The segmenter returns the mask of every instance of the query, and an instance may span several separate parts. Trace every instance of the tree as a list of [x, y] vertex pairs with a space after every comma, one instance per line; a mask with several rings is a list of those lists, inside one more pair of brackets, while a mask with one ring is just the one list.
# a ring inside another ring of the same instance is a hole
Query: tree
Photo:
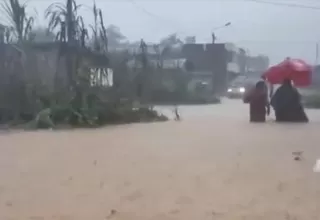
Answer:
[[10, 43], [13, 39], [20, 45], [11, 45], [11, 48], [16, 51], [19, 56], [9, 56], [5, 53], [2, 53], [3, 57], [1, 59], [2, 77], [4, 78], [3, 82], [11, 82], [7, 85], [2, 84], [2, 93], [11, 93], [10, 99], [14, 101], [4, 101], [9, 103], [10, 114], [4, 114], [7, 116], [11, 114], [16, 120], [20, 115], [20, 114], [30, 107], [31, 100], [30, 96], [31, 86], [29, 75], [25, 74], [25, 64], [24, 53], [22, 44], [29, 39], [34, 21], [33, 17], [27, 15], [26, 11], [27, 3], [22, 4], [17, 0], [3, 0], [0, 4], [0, 10], [6, 18], [6, 25], [1, 25], [1, 41], [3, 42]]
[[32, 16], [28, 16], [26, 13], [26, 9], [27, 5], [26, 3], [22, 4], [17, 0], [4, 0], [4, 1], [0, 3], [2, 13], [6, 16], [9, 23], [7, 31], [11, 30], [10, 31], [10, 35], [12, 32], [17, 39], [20, 44], [23, 41], [28, 40], [29, 35], [32, 30], [33, 22], [34, 24], [34, 19]]
[[144, 100], [147, 93], [148, 71], [148, 65], [147, 50], [148, 46], [147, 45], [143, 39], [141, 39], [139, 48], [140, 50], [140, 60], [142, 67], [142, 71], [138, 80], [138, 96]]
[[80, 20], [79, 33], [79, 39], [80, 45], [83, 49], [86, 45], [85, 46], [86, 42], [86, 41], [89, 37], [87, 28], [86, 28], [82, 17], [80, 17], [80, 18], [79, 22]]
[[108, 37], [109, 46], [114, 47], [115, 47], [119, 46], [122, 42], [122, 41], [126, 39], [126, 37], [121, 33], [120, 28], [114, 25], [109, 25], [106, 30], [106, 34]]
[[96, 5], [95, 1], [94, 0], [93, 10], [94, 20], [94, 24], [89, 26], [91, 28], [93, 35], [93, 49], [96, 51], [106, 53], [108, 52], [108, 41], [107, 30], [105, 27], [103, 17], [102, 10], [97, 8]]
[[83, 18], [78, 15], [78, 11], [81, 6], [77, 4], [76, 0], [66, 0], [65, 4], [61, 3], [53, 3], [46, 9], [45, 13], [45, 17], [49, 19], [49, 23], [48, 26], [50, 31], [53, 31], [59, 28], [59, 31], [57, 37], [61, 43], [61, 49], [66, 52], [66, 65], [68, 77], [68, 89], [71, 90], [75, 89], [76, 83], [77, 65], [80, 63], [78, 57], [76, 57], [71, 48], [79, 43], [83, 46], [84, 42], [80, 42], [85, 39], [86, 31], [84, 25]]
[[54, 3], [49, 6], [45, 12], [45, 17], [50, 20], [48, 26], [50, 31], [59, 30], [57, 37], [60, 41], [64, 41], [70, 44], [74, 44], [76, 40], [81, 38], [81, 36], [84, 32], [84, 25], [83, 18], [78, 15], [78, 11], [81, 6], [77, 4], [75, 0], [66, 0], [65, 4], [61, 3]]
[[[94, 0], [93, 8], [94, 24], [89, 26], [91, 29], [93, 34], [92, 38], [93, 42], [92, 41], [93, 50], [101, 54], [107, 54], [108, 52], [108, 39], [105, 26], [104, 23], [102, 10], [98, 8], [97, 7], [95, 2]], [[103, 85], [104, 83], [104, 79], [108, 80], [108, 70], [104, 68], [95, 68], [95, 70], [91, 73], [91, 77], [95, 79], [95, 80], [99, 85]]]
[[160, 45], [164, 46], [165, 47], [169, 46], [170, 47], [171, 47], [177, 44], [183, 44], [183, 43], [178, 37], [176, 33], [172, 33], [174, 34], [171, 34], [168, 36], [164, 38], [160, 41]]
[[5, 41], [5, 36], [6, 26], [2, 25], [0, 25], [0, 43], [4, 43]]
[[166, 37], [161, 40], [159, 45], [161, 48], [161, 60], [162, 60], [167, 56], [175, 52], [174, 48], [176, 49], [182, 46], [183, 42], [178, 37], [176, 33], [172, 34], [170, 34], [170, 35]]

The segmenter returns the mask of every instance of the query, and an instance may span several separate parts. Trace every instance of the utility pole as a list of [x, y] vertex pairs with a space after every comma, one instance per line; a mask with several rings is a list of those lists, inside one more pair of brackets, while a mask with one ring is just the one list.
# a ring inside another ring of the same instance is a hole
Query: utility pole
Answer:
[[213, 31], [212, 34], [212, 44], [215, 44], [216, 38], [215, 34], [214, 33]]
[[[212, 40], [212, 44], [215, 44], [216, 42], [216, 38], [217, 40], [215, 33], [217, 30], [227, 27], [231, 25], [231, 22], [228, 22], [226, 23], [221, 26], [216, 27], [212, 29], [211, 34]], [[218, 81], [217, 83], [217, 77], [218, 79], [217, 75], [216, 70], [212, 69], [212, 89], [213, 93], [216, 93], [218, 89], [216, 88], [219, 83]], [[227, 86], [228, 76], [226, 76], [226, 82], [225, 82]], [[221, 89], [219, 85], [219, 90]], [[223, 91], [218, 91], [221, 92]], [[228, 74], [227, 72], [226, 74]]]
[[211, 32], [212, 40], [212, 44], [215, 44], [217, 38], [216, 37], [215, 33], [214, 32], [220, 29], [227, 27], [231, 25], [231, 22], [228, 22], [224, 24], [224, 25], [213, 28]]

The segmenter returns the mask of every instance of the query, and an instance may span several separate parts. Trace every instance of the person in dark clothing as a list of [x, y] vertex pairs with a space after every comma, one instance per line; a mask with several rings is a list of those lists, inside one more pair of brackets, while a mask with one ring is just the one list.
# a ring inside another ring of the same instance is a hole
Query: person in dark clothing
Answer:
[[289, 79], [285, 79], [283, 83], [277, 90], [271, 100], [271, 104], [274, 109], [276, 118], [276, 121], [281, 122], [308, 122], [308, 118], [301, 103], [301, 97], [297, 89], [292, 85], [292, 81]]
[[250, 122], [265, 122], [266, 120], [266, 115], [269, 115], [270, 111], [269, 103], [268, 100], [267, 89], [266, 85], [264, 81], [258, 81], [254, 89], [247, 94], [244, 99], [244, 102], [250, 104]]

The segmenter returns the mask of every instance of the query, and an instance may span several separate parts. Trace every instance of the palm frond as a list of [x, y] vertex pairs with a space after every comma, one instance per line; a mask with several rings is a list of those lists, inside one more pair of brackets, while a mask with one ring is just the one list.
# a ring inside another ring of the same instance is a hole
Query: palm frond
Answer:
[[26, 39], [29, 35], [31, 33], [34, 21], [34, 19], [35, 18], [31, 17], [27, 19], [26, 19], [25, 23], [26, 22], [24, 29], [24, 40], [26, 40]]
[[3, 13], [6, 17], [11, 26], [15, 26], [13, 18], [14, 18], [14, 16], [12, 8], [9, 3], [8, 1], [4, 1], [0, 3], [2, 15]]
[[102, 11], [103, 10], [99, 10], [100, 25], [101, 27], [100, 34], [102, 38], [104, 44], [105, 52], [107, 52], [108, 48], [108, 40], [107, 31], [105, 27], [104, 22]]
[[64, 7], [65, 7], [63, 3], [53, 3], [49, 5], [45, 11], [45, 15], [49, 13], [59, 6], [63, 8]]
[[60, 24], [61, 26], [61, 22], [65, 20], [62, 19], [63, 15], [62, 17], [61, 14], [58, 12], [52, 12], [51, 17], [50, 16], [48, 26], [50, 31], [52, 31], [56, 29]]
[[14, 35], [18, 38], [18, 41], [24, 40], [29, 34], [32, 28], [34, 21], [34, 17], [30, 16], [29, 18], [26, 13], [27, 2], [23, 3], [25, 4], [20, 4], [19, 0], [5, 0], [1, 3], [0, 4], [1, 10], [6, 16], [10, 24], [14, 31], [13, 30]]
[[78, 16], [78, 11], [82, 5], [78, 4], [77, 4], [75, 0], [67, 0], [67, 2], [63, 4], [64, 3], [54, 3], [50, 5], [49, 6], [46, 10], [45, 12], [45, 16], [49, 21], [48, 26], [51, 31], [52, 31], [60, 27], [60, 32], [62, 28], [62, 24], [63, 25], [65, 26], [64, 31], [66, 31], [69, 39], [68, 40], [80, 38], [80, 36], [83, 36], [85, 27], [83, 20], [81, 16]]
[[97, 21], [98, 15], [98, 11], [95, 0], [94, 1], [93, 8], [94, 22], [96, 28], [97, 26]]

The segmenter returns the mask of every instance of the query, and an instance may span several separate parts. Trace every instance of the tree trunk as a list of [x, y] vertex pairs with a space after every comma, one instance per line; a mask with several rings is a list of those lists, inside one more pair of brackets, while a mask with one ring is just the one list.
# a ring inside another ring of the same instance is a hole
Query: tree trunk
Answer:
[[72, 0], [67, 0], [67, 14], [66, 18], [67, 32], [67, 42], [66, 47], [67, 45], [66, 52], [66, 66], [69, 82], [69, 89], [73, 89], [74, 85], [73, 61], [72, 56], [73, 56], [72, 51], [72, 49], [74, 45], [74, 34], [73, 36], [74, 27], [72, 5]]

